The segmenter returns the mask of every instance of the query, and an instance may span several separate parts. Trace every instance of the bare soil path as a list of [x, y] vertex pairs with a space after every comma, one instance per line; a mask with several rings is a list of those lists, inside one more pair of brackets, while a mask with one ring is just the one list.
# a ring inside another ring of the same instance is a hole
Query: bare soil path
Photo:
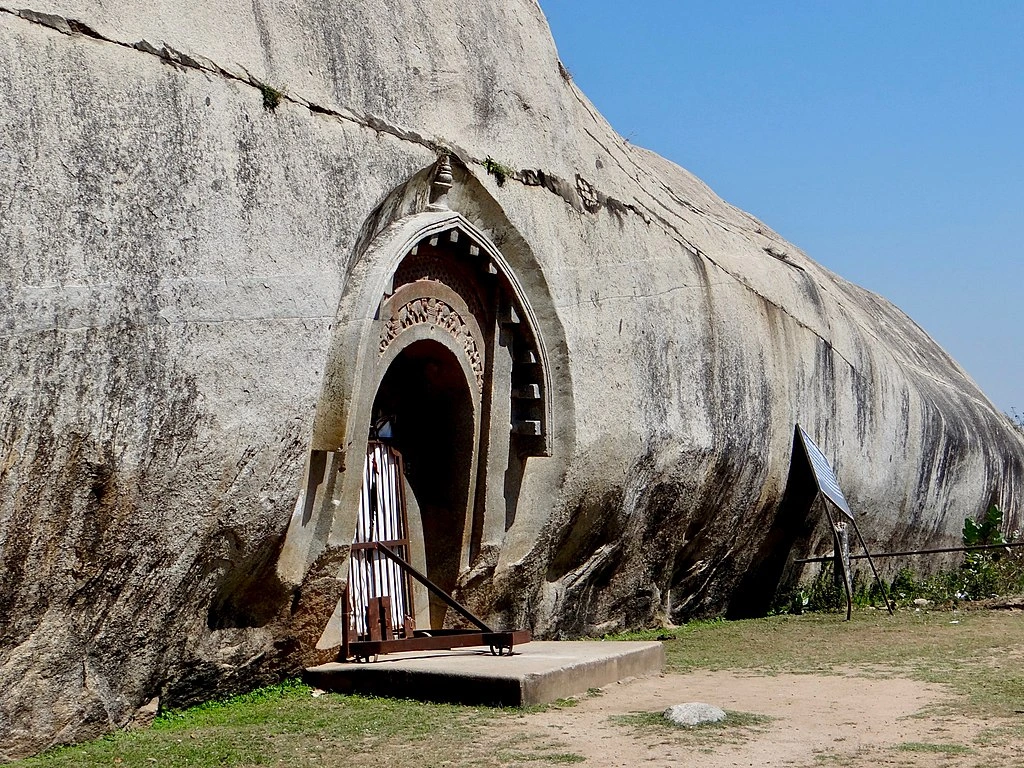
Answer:
[[[507, 745], [540, 740], [552, 753], [582, 756], [581, 766], [700, 766], [704, 768], [731, 768], [735, 766], [946, 766], [1024, 766], [1024, 744], [981, 744], [976, 739], [997, 724], [990, 720], [931, 712], [952, 699], [946, 686], [902, 678], [867, 677], [850, 672], [844, 675], [782, 674], [769, 676], [730, 671], [706, 671], [647, 678], [614, 685], [571, 706], [525, 715], [512, 727], [505, 721], [489, 735]], [[658, 725], [653, 717], [640, 718], [634, 713], [660, 713], [671, 704], [700, 700], [730, 711], [767, 716], [766, 723], [687, 730]]]

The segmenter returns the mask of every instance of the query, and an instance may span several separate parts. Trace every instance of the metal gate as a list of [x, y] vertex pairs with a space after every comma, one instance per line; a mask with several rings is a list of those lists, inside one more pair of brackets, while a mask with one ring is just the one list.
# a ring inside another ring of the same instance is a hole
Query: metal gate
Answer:
[[[354, 659], [367, 661], [382, 653], [405, 651], [450, 649], [458, 647], [489, 646], [494, 655], [512, 655], [513, 647], [531, 641], [529, 630], [495, 631], [411, 565], [403, 460], [401, 454], [386, 443], [371, 439], [367, 448], [356, 529], [350, 553], [348, 581], [343, 600], [342, 644], [338, 660]], [[452, 608], [476, 629], [416, 629], [411, 578], [423, 585], [429, 593]]]
[[367, 447], [357, 523], [351, 549], [348, 585], [350, 622], [349, 631], [359, 640], [391, 640], [395, 634], [411, 635], [414, 624], [410, 578], [395, 561], [383, 555], [377, 545], [382, 544], [406, 561], [411, 560], [402, 457], [398, 451], [383, 442], [370, 441]]

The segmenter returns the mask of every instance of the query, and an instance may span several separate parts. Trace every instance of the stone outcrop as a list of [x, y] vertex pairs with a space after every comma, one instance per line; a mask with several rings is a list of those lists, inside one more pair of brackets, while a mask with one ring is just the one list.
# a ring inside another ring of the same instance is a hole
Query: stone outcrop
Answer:
[[688, 702], [670, 706], [663, 713], [664, 719], [675, 725], [683, 727], [692, 727], [708, 723], [716, 723], [721, 722], [727, 718], [727, 713], [719, 707], [701, 702]]
[[404, 221], [426, 221], [438, 156], [452, 156], [453, 184], [446, 203], [496, 256], [546, 351], [544, 445], [523, 455], [515, 490], [485, 488], [487, 510], [513, 495], [497, 529], [485, 529], [457, 585], [460, 596], [489, 618], [555, 637], [725, 612], [757, 612], [779, 579], [777, 551], [813, 550], [820, 537], [807, 517], [783, 505], [795, 423], [801, 423], [833, 459], [847, 495], [877, 547], [955, 542], [964, 518], [996, 500], [1016, 528], [1024, 511], [1024, 442], [957, 364], [898, 308], [828, 272], [754, 218], [726, 204], [686, 171], [617, 137], [562, 69], [541, 11], [533, 0], [477, 2], [225, 3], [182, 10], [179, 4], [46, 0], [25, 11], [0, 3], [0, 507], [0, 759], [128, 726], [149, 701], [175, 707], [291, 674], [331, 650], [322, 635], [341, 594], [351, 513], [310, 491], [314, 468], [334, 467], [341, 488], [367, 435], [340, 425], [362, 406], [351, 401], [349, 331], [374, 319], [357, 312]]

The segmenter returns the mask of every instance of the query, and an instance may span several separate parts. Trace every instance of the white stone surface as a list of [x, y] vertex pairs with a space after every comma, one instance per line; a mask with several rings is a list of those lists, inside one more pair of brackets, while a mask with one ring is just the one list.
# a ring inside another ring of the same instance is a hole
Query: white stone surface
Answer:
[[663, 714], [664, 718], [675, 725], [686, 727], [690, 727], [706, 723], [713, 723], [720, 722], [726, 718], [726, 712], [720, 708], [709, 704], [698, 702], [689, 702], [674, 705], [667, 708]]

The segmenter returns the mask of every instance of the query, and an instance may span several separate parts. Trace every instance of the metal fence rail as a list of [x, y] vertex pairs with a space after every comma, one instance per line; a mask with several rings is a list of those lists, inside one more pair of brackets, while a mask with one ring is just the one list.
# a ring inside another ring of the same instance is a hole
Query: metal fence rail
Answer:
[[[895, 552], [879, 553], [871, 553], [870, 558], [904, 557], [919, 555], [962, 552], [1001, 549], [1024, 546], [1024, 541], [1000, 544], [978, 545]], [[832, 554], [827, 556], [795, 559], [793, 563], [798, 564], [831, 562], [834, 558]], [[851, 554], [849, 559], [865, 559], [870, 556], [865, 553], [860, 554]]]

